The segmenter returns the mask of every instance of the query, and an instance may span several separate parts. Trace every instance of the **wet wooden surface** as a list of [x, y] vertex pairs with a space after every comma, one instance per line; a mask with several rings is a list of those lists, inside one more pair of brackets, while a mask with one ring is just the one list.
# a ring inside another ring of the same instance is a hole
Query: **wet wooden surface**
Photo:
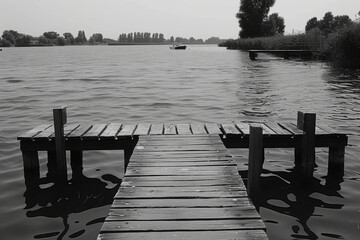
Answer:
[[[266, 239], [265, 226], [255, 208], [248, 199], [246, 189], [238, 172], [236, 165], [227, 152], [219, 137], [210, 135], [201, 135], [167, 136], [161, 135], [159, 136], [140, 136], [138, 143], [131, 158], [124, 178], [99, 235], [98, 239]], [[190, 125], [181, 125], [181, 132], [189, 132]], [[203, 125], [198, 125], [196, 132], [202, 132]], [[172, 126], [168, 125], [167, 133], [173, 133]]]

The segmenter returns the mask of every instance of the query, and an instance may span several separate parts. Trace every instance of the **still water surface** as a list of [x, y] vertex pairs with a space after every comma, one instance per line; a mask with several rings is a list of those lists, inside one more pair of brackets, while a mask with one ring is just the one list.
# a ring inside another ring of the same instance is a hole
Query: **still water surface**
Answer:
[[[81, 182], [73, 183], [66, 189], [55, 189], [51, 183], [41, 185], [42, 191], [37, 194], [27, 194], [24, 183], [21, 152], [16, 137], [37, 124], [52, 122], [52, 108], [67, 104], [69, 122], [92, 123], [129, 122], [170, 123], [208, 122], [228, 123], [236, 120], [253, 121], [295, 121], [297, 110], [317, 113], [317, 121], [334, 127], [338, 130], [349, 134], [349, 145], [346, 149], [344, 178], [327, 179], [327, 149], [317, 149], [317, 165], [314, 183], [307, 187], [299, 186], [293, 176], [293, 151], [283, 149], [266, 151], [266, 161], [263, 175], [263, 192], [260, 209], [260, 213], [266, 224], [270, 239], [360, 239], [360, 71], [335, 70], [320, 62], [287, 61], [263, 55], [256, 61], [249, 61], [247, 53], [210, 46], [191, 46], [187, 51], [170, 51], [167, 46], [116, 46], [29, 48], [4, 48], [0, 55], [0, 231], [1, 239], [95, 239], [109, 208], [122, 176], [122, 153], [107, 151], [86, 152], [84, 158], [84, 175]], [[243, 174], [246, 167], [246, 151], [231, 150]], [[46, 154], [40, 154], [42, 176], [46, 173]]]

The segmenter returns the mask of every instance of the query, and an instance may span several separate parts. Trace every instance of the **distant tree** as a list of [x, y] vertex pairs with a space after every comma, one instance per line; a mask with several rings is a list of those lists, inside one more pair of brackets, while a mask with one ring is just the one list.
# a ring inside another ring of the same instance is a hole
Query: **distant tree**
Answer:
[[57, 40], [57, 45], [61, 46], [65, 46], [66, 45], [66, 41], [64, 37], [58, 36], [56, 40]]
[[59, 35], [58, 33], [53, 31], [48, 31], [50, 32], [44, 32], [43, 35], [44, 36], [47, 38], [52, 40], [57, 39], [57, 38]]
[[332, 32], [333, 28], [333, 24], [334, 18], [332, 12], [326, 12], [322, 20], [319, 21], [319, 29], [327, 35]]
[[170, 42], [173, 43], [174, 41], [174, 37], [172, 35], [170, 38]]
[[239, 19], [239, 25], [241, 29], [239, 34], [241, 38], [258, 37], [262, 36], [262, 29], [263, 23], [266, 18], [271, 7], [275, 4], [275, 0], [241, 0], [239, 12], [235, 16]]
[[352, 23], [352, 21], [349, 16], [345, 15], [338, 15], [340, 16], [335, 16], [333, 22], [333, 30], [335, 30], [346, 27], [348, 25], [351, 23]]
[[31, 37], [30, 35], [20, 34], [19, 35], [15, 40], [15, 46], [28, 46], [30, 45]]
[[307, 22], [307, 23], [305, 27], [305, 31], [308, 32], [312, 29], [319, 27], [319, 22], [316, 17], [314, 17], [310, 19]]
[[79, 44], [82, 44], [87, 42], [87, 37], [86, 39], [85, 33], [84, 31], [80, 31], [79, 30], [78, 35], [75, 39], [75, 42]]
[[273, 13], [264, 21], [263, 26], [263, 31], [262, 36], [273, 36], [277, 34], [283, 34], [285, 29], [284, 19], [277, 14], [279, 13]]
[[40, 45], [47, 45], [51, 43], [50, 39], [49, 39], [42, 35], [43, 36], [40, 36], [38, 40]]
[[9, 40], [4, 39], [0, 39], [0, 46], [3, 47], [8, 47], [12, 46], [11, 42], [7, 41]]
[[66, 44], [70, 44], [71, 45], [75, 44], [75, 39], [72, 34], [67, 32], [68, 33], [64, 33], [63, 35], [65, 39], [66, 43]]
[[205, 40], [205, 44], [219, 44], [221, 41], [219, 37], [211, 37]]
[[165, 41], [164, 34], [160, 33], [159, 36], [159, 42], [162, 43]]
[[127, 38], [128, 43], [129, 42], [133, 42], [133, 33], [128, 33]]
[[[102, 43], [103, 41], [103, 35], [100, 33], [96, 33], [91, 36], [93, 37], [91, 37], [94, 43]], [[90, 43], [90, 38], [89, 41]]]
[[8, 31], [10, 30], [5, 30], [2, 35], [2, 38], [11, 44], [15, 44], [15, 40], [18, 35], [15, 37], [12, 32], [11, 34], [11, 31], [13, 30]]

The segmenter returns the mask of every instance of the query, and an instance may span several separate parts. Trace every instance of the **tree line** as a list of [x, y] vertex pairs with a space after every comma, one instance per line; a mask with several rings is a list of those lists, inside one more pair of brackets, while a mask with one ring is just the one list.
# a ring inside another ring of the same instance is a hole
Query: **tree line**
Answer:
[[219, 44], [222, 40], [217, 37], [212, 37], [204, 41], [203, 39], [196, 39], [192, 37], [188, 38], [178, 37], [171, 37], [167, 40], [162, 33], [136, 32], [120, 34], [118, 39], [114, 40], [106, 38], [105, 39], [101, 33], [94, 33], [88, 40], [83, 30], [78, 31], [78, 34], [75, 38], [72, 33], [68, 32], [64, 33], [61, 35], [54, 31], [44, 32], [40, 37], [32, 37], [31, 35], [20, 33], [14, 30], [5, 30], [1, 36], [0, 41], [0, 46], [4, 47], [19, 46], [17, 47], [30, 46], [50, 46], [79, 45], [88, 44], [92, 45], [101, 44], [105, 44], [110, 42], [129, 43], [147, 43], [162, 44], [178, 42], [185, 43], [198, 43]]

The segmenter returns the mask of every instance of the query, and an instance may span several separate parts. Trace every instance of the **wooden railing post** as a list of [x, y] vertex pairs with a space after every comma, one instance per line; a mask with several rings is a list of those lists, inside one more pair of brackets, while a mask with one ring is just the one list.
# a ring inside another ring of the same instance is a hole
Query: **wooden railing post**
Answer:
[[38, 152], [36, 151], [22, 151], [23, 161], [24, 171], [24, 175], [26, 188], [28, 191], [32, 191], [39, 188], [40, 178], [40, 174], [39, 161]]
[[68, 179], [67, 178], [67, 173], [66, 152], [65, 145], [64, 130], [64, 126], [67, 122], [66, 106], [64, 106], [59, 108], [53, 109], [54, 126], [55, 134], [55, 138], [56, 160], [56, 183], [66, 183]]
[[249, 148], [248, 179], [247, 188], [248, 194], [254, 203], [258, 202], [259, 198], [260, 188], [260, 176], [262, 171], [262, 167], [264, 159], [263, 136], [263, 132], [261, 126], [250, 126], [249, 144]]
[[308, 113], [298, 112], [297, 127], [305, 132], [302, 137], [301, 144], [301, 150], [297, 149], [295, 153], [299, 154], [299, 151], [301, 151], [301, 172], [303, 176], [305, 181], [310, 180], [313, 176], [315, 165], [315, 136], [316, 118], [316, 114]]

